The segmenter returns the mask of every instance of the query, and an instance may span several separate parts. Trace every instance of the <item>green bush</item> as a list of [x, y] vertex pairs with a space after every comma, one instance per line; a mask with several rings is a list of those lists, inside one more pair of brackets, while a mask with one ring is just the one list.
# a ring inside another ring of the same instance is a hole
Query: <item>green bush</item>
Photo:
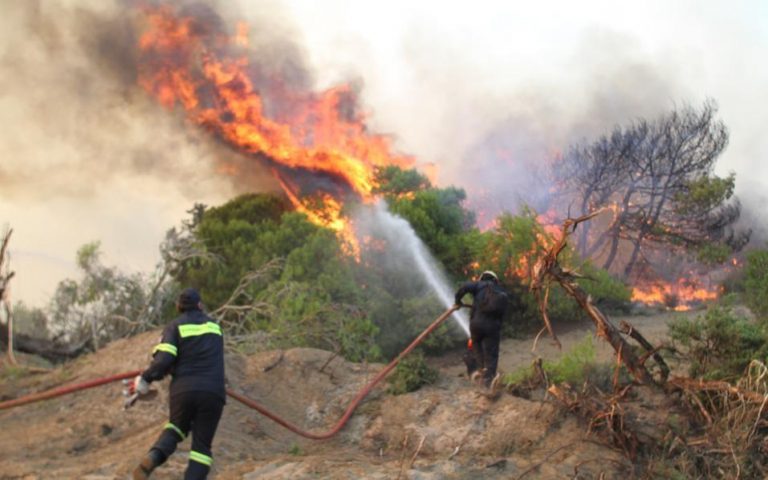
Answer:
[[745, 298], [749, 306], [757, 316], [765, 321], [768, 320], [768, 250], [756, 250], [747, 254], [746, 261], [744, 285], [745, 291]]
[[590, 262], [586, 262], [579, 270], [579, 273], [585, 276], [579, 283], [588, 294], [592, 297], [593, 301], [597, 307], [606, 312], [617, 312], [626, 313], [629, 309], [631, 297], [631, 289], [625, 284], [611, 275], [608, 271], [595, 267]]
[[594, 367], [596, 351], [591, 333], [587, 333], [583, 340], [575, 345], [558, 360], [554, 362], [548, 361], [544, 362], [543, 367], [551, 383], [560, 383], [565, 382], [576, 384], [583, 382], [587, 377], [591, 369]]
[[[542, 366], [548, 378], [549, 382], [555, 384], [565, 382], [576, 384], [582, 383], [589, 378], [596, 368], [596, 352], [592, 334], [588, 333], [582, 340], [570, 349], [559, 359], [555, 361], [545, 361]], [[519, 385], [532, 379], [535, 373], [532, 366], [518, 369], [505, 375], [501, 382], [507, 386]]]
[[511, 372], [507, 373], [503, 376], [501, 380], [502, 384], [508, 387], [516, 386], [521, 385], [529, 381], [533, 378], [534, 372], [532, 366], [525, 367], [521, 367]]
[[702, 377], [706, 379], [731, 380], [739, 377], [752, 359], [764, 360], [768, 351], [768, 335], [763, 327], [740, 317], [736, 317], [729, 308], [714, 305], [704, 315], [692, 320], [681, 318], [669, 323], [670, 335], [684, 359], [690, 362], [689, 372], [692, 377]]
[[424, 385], [433, 383], [437, 378], [438, 374], [436, 370], [428, 366], [421, 351], [415, 350], [398, 364], [395, 370], [389, 377], [389, 387], [387, 391], [392, 394], [397, 395], [415, 391]]

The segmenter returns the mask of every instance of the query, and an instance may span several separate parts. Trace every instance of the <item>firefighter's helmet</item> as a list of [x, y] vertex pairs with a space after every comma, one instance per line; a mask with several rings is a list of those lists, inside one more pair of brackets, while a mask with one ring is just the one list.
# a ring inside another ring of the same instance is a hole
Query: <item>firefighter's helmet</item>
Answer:
[[496, 274], [492, 271], [488, 270], [483, 272], [480, 276], [480, 280], [483, 281], [491, 281], [498, 282], [498, 278]]

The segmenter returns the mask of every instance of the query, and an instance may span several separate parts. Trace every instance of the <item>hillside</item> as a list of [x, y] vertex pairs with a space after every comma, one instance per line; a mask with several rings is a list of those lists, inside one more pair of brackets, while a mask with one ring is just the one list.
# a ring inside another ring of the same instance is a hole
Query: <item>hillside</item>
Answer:
[[[627, 461], [619, 452], [586, 439], [584, 423], [560, 410], [554, 402], [503, 395], [495, 402], [477, 394], [464, 375], [459, 353], [432, 360], [441, 369], [437, 383], [413, 393], [392, 397], [380, 386], [361, 406], [341, 433], [329, 441], [305, 440], [229, 398], [214, 445], [215, 464], [211, 479], [384, 479], [541, 478], [599, 478], [620, 478]], [[0, 413], [0, 451], [4, 452], [1, 479], [81, 478], [90, 480], [124, 478], [157, 436], [166, 419], [167, 381], [158, 386], [160, 394], [154, 401], [141, 402], [127, 412], [122, 410], [121, 384], [117, 383]], [[251, 356], [228, 355], [227, 367], [231, 387], [253, 398], [286, 419], [306, 429], [321, 432], [333, 426], [355, 394], [382, 366], [354, 364], [335, 357], [328, 363], [330, 352], [310, 349], [262, 352]], [[8, 374], [0, 385], [0, 398], [7, 399], [69, 383], [75, 383], [144, 367], [159, 332], [151, 332], [117, 342], [48, 373], [15, 378]], [[531, 339], [508, 340], [502, 343], [501, 369], [508, 371], [531, 362]], [[153, 479], [181, 478], [190, 442], [186, 441], [167, 464], [158, 470]], [[664, 334], [666, 315], [632, 319], [652, 339]], [[561, 333], [565, 349], [584, 338], [588, 325]], [[538, 353], [546, 357], [559, 355], [546, 339], [539, 343]], [[598, 344], [599, 357], [610, 359], [609, 348]]]

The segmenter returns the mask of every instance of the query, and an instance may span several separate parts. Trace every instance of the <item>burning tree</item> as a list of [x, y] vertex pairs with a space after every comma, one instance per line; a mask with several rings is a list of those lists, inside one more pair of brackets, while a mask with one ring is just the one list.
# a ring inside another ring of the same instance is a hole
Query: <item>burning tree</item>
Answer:
[[[413, 158], [393, 152], [389, 137], [371, 133], [365, 124], [366, 119], [357, 106], [357, 89], [346, 83], [317, 93], [309, 90], [305, 82], [296, 82], [291, 72], [265, 64], [257, 48], [249, 49], [248, 25], [240, 23], [235, 31], [229, 31], [216, 13], [203, 6], [187, 7], [161, 1], [159, 5], [142, 5], [138, 36], [138, 80], [141, 87], [167, 108], [182, 108], [190, 122], [206, 129], [249, 160], [266, 167], [274, 176], [295, 209], [305, 213], [312, 222], [334, 230], [350, 243], [353, 254], [359, 249], [343, 209], [345, 200], [368, 201], [373, 199], [375, 168], [391, 166], [412, 167]], [[244, 170], [238, 165], [221, 165], [227, 171]]]
[[724, 261], [729, 253], [740, 250], [748, 241], [749, 232], [734, 231], [733, 226], [740, 214], [740, 204], [733, 196], [735, 176], [720, 178], [713, 174], [714, 164], [728, 143], [728, 132], [724, 124], [716, 118], [717, 108], [714, 102], [708, 101], [699, 110], [689, 106], [676, 109], [652, 122], [641, 120], [625, 128], [617, 127], [610, 136], [604, 136], [592, 144], [575, 146], [560, 160], [555, 171], [559, 172], [558, 180], [577, 203], [580, 214], [585, 215], [598, 208], [611, 205], [614, 212], [612, 220], [585, 227], [578, 238], [579, 251], [585, 256], [602, 259], [604, 268], [617, 270], [619, 258], [623, 261], [622, 273], [626, 279], [636, 275], [643, 264], [650, 264], [652, 251], [661, 249], [694, 252], [709, 261]]

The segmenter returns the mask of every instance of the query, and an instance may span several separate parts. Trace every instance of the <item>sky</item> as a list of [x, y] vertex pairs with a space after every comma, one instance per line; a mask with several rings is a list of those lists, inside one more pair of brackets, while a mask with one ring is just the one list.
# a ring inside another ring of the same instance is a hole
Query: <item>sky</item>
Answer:
[[[592, 138], [638, 118], [652, 118], [686, 102], [696, 106], [709, 97], [719, 103], [719, 116], [730, 130], [730, 144], [718, 163], [717, 174], [736, 173], [737, 191], [758, 231], [764, 229], [768, 179], [768, 137], [762, 131], [768, 123], [768, 65], [768, 1], [664, 1], [630, 2], [606, 1], [469, 2], [244, 0], [236, 2], [210, 1], [226, 21], [247, 20], [253, 35], [279, 39], [293, 47], [285, 57], [299, 63], [317, 90], [346, 81], [358, 85], [371, 130], [392, 135], [397, 150], [414, 155], [420, 164], [436, 164], [439, 184], [466, 188], [470, 205], [510, 208], [531, 195], [530, 167], [575, 143]], [[101, 241], [104, 262], [130, 272], [149, 272], [159, 259], [158, 246], [168, 228], [178, 225], [195, 202], [218, 205], [244, 189], [216, 171], [217, 160], [236, 155], [186, 124], [181, 114], [161, 108], [135, 86], [135, 74], [129, 67], [131, 32], [125, 29], [122, 12], [132, 0], [0, 0], [0, 125], [0, 225], [14, 228], [11, 244], [12, 299], [45, 306], [61, 279], [76, 276], [75, 251], [86, 242]], [[257, 177], [245, 189], [261, 191], [275, 187]]]

